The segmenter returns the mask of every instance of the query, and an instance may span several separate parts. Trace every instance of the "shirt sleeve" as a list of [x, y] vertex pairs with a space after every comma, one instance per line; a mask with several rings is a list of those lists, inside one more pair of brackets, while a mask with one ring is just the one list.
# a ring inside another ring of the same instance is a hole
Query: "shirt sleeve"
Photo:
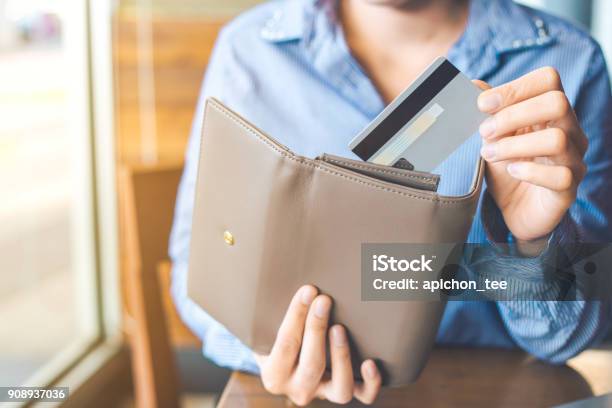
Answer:
[[[546, 265], [564, 268], [568, 265], [558, 265], [559, 259], [569, 262], [579, 256], [580, 242], [601, 243], [612, 242], [612, 230], [609, 225], [612, 214], [612, 135], [612, 105], [608, 73], [601, 48], [596, 46], [590, 60], [590, 67], [584, 78], [574, 107], [580, 123], [589, 140], [589, 148], [585, 157], [588, 172], [579, 188], [576, 202], [550, 236], [545, 250], [537, 257], [525, 258], [498, 245], [512, 240], [499, 210], [488, 193], [484, 192], [481, 215], [491, 249], [496, 251], [495, 264], [496, 273], [511, 277], [520, 274], [530, 282], [526, 290], [532, 290], [534, 299], [541, 298], [539, 291], [546, 290], [543, 269]], [[517, 345], [539, 358], [556, 363], [562, 363], [604, 337], [610, 324], [611, 307], [609, 301], [538, 301], [518, 300], [514, 301], [497, 302], [499, 313], [510, 335]], [[564, 253], [565, 257], [555, 257], [560, 251]], [[487, 268], [492, 267], [485, 262], [479, 262]]]
[[232, 103], [228, 100], [232, 93], [228, 89], [232, 81], [232, 72], [237, 69], [237, 63], [231, 52], [231, 47], [223, 31], [221, 31], [210, 59], [195, 113], [185, 159], [185, 165], [178, 191], [169, 251], [173, 266], [172, 277], [172, 295], [178, 312], [184, 322], [203, 342], [203, 354], [220, 366], [252, 372], [257, 372], [258, 368], [251, 351], [225, 328], [188, 297], [187, 292], [187, 277], [192, 218], [200, 143], [206, 97], [213, 96], [227, 104]]

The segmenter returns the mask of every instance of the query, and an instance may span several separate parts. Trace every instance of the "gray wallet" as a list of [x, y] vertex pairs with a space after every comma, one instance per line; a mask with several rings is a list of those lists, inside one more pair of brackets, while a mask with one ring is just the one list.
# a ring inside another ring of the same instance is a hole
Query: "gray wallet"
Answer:
[[484, 163], [479, 161], [470, 193], [459, 197], [446, 197], [436, 193], [438, 175], [383, 166], [326, 155], [313, 159], [297, 155], [247, 122], [215, 99], [209, 99], [206, 104], [195, 198], [188, 278], [188, 295], [246, 345], [259, 353], [269, 353], [278, 329], [293, 293], [303, 284], [312, 284], [334, 299], [331, 321], [343, 324], [348, 329], [355, 360], [374, 358], [382, 368], [386, 385], [400, 385], [414, 381], [423, 367], [434, 341], [445, 304], [433, 301], [367, 302], [361, 300], [361, 244], [370, 242], [447, 243], [464, 242], [470, 229], [482, 186]]

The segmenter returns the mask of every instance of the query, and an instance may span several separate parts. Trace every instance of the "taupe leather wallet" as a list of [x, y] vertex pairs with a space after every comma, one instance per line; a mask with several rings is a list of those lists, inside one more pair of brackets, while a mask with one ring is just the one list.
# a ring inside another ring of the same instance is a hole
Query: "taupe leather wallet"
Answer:
[[374, 358], [379, 362], [387, 385], [399, 385], [414, 381], [423, 367], [434, 341], [445, 302], [419, 301], [393, 302], [365, 302], [361, 300], [361, 244], [369, 242], [452, 243], [465, 241], [475, 212], [483, 178], [483, 162], [479, 161], [470, 193], [460, 197], [447, 197], [436, 194], [438, 175], [382, 166], [326, 155], [313, 159], [297, 155], [250, 124], [216, 100], [210, 98], [206, 104], [195, 199], [188, 279], [188, 295], [244, 343], [259, 353], [269, 353], [278, 328], [293, 294], [302, 284], [312, 284], [333, 298], [332, 320], [348, 328], [355, 359]]

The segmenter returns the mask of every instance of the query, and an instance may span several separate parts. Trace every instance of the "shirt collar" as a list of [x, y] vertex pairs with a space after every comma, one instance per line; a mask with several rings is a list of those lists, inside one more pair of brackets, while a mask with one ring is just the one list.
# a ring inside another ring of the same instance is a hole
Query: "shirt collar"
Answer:
[[[492, 42], [498, 53], [513, 52], [536, 47], [542, 47], [552, 43], [554, 39], [543, 20], [529, 9], [519, 5], [510, 0], [498, 0], [494, 1], [480, 0], [473, 0], [471, 1], [485, 2], [489, 3], [489, 11], [486, 17], [493, 35]], [[507, 24], [509, 20], [513, 24]]]
[[342, 94], [358, 108], [363, 110], [367, 115], [372, 115], [378, 112], [384, 106], [379, 98], [363, 97], [377, 94], [376, 89], [367, 77], [354, 62], [346, 45], [342, 30], [336, 22], [335, 13], [336, 0], [286, 0], [278, 4], [277, 11], [272, 12], [268, 22], [264, 24], [261, 34], [265, 40], [281, 45], [299, 42], [313, 67], [334, 89]]
[[302, 39], [304, 36], [307, 19], [311, 19], [314, 12], [314, 7], [305, 7], [314, 5], [315, 0], [286, 0], [279, 3], [277, 7], [272, 12], [261, 28], [260, 33], [261, 37], [266, 40], [275, 43], [280, 43], [298, 40]]
[[[554, 40], [542, 19], [510, 0], [471, 0], [470, 11], [470, 17], [464, 38], [469, 48], [476, 49], [485, 46], [490, 40], [498, 54], [547, 45]], [[260, 33], [263, 38], [271, 42], [279, 43], [305, 39], [310, 35], [314, 25], [315, 14], [323, 9], [322, 5], [329, 4], [332, 0], [285, 0], [279, 4], [262, 26]], [[512, 20], [512, 24], [506, 23]]]

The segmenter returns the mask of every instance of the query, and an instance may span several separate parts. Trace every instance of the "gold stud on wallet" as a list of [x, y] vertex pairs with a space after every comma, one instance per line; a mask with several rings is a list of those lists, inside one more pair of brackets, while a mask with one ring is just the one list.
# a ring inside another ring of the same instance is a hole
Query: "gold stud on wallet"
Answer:
[[312, 284], [334, 299], [331, 321], [345, 325], [348, 331], [355, 360], [374, 358], [379, 362], [387, 385], [401, 385], [414, 381], [423, 367], [434, 341], [445, 304], [441, 301], [366, 302], [361, 300], [361, 243], [449, 243], [464, 242], [470, 229], [482, 186], [484, 163], [479, 161], [470, 193], [459, 197], [440, 196], [436, 191], [438, 179], [436, 175], [326, 155], [313, 159], [296, 155], [213, 98], [206, 102], [196, 189], [188, 277], [188, 293], [191, 298], [245, 344], [258, 353], [269, 354], [279, 326], [292, 296], [301, 285]]

